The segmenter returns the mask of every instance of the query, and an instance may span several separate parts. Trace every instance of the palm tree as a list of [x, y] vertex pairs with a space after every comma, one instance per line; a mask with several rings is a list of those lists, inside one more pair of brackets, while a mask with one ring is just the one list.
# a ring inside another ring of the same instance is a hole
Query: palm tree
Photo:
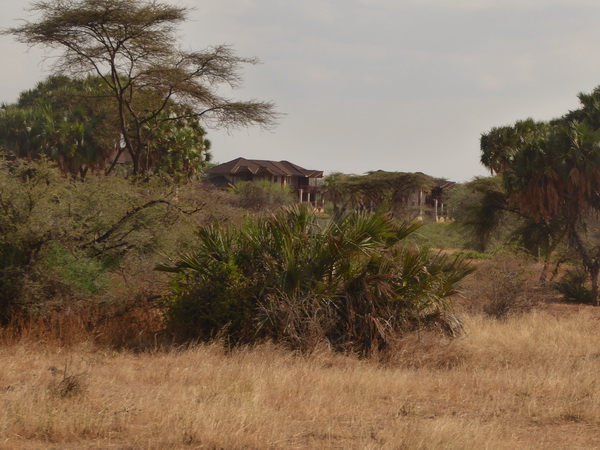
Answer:
[[531, 215], [534, 220], [563, 225], [569, 245], [578, 255], [591, 280], [594, 299], [598, 302], [598, 278], [600, 271], [600, 242], [589, 232], [600, 209], [600, 116], [598, 107], [600, 103], [600, 92], [597, 88], [591, 95], [580, 94], [581, 108], [551, 122], [536, 124], [529, 122], [525, 127], [521, 121], [513, 127], [504, 127], [505, 132], [499, 133], [496, 128], [481, 138], [482, 161], [490, 170], [501, 172], [510, 202], [518, 207], [521, 212]]
[[397, 223], [387, 214], [350, 213], [322, 223], [306, 205], [289, 207], [268, 218], [250, 219], [239, 229], [215, 225], [200, 230], [196, 250], [170, 265], [159, 269], [175, 272], [174, 290], [169, 303], [170, 316], [175, 327], [193, 336], [209, 338], [222, 331], [235, 343], [264, 338], [286, 341], [298, 347], [305, 346], [315, 332], [336, 348], [343, 350], [354, 349], [366, 354], [375, 347], [387, 345], [390, 338], [410, 323], [429, 322], [446, 323], [452, 306], [446, 300], [454, 291], [457, 282], [472, 271], [461, 261], [421, 250], [401, 248], [402, 241], [421, 225], [413, 223]]
[[15, 105], [5, 105], [0, 116], [0, 136], [6, 148], [18, 157], [35, 158], [46, 156], [56, 161], [63, 172], [83, 176], [90, 168], [97, 169], [104, 166], [118, 136], [111, 134], [112, 128], [107, 120], [101, 101], [97, 99], [101, 92], [94, 91], [96, 84], [93, 79], [81, 80], [72, 80], [65, 77], [51, 77], [37, 85], [35, 89], [23, 92]]

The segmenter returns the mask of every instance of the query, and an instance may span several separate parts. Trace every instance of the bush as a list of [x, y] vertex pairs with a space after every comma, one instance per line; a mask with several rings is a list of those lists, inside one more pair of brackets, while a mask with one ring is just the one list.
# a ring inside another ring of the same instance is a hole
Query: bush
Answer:
[[490, 260], [485, 260], [480, 263], [476, 272], [469, 281], [467, 289], [467, 308], [476, 312], [482, 312], [487, 315], [498, 319], [502, 319], [529, 311], [533, 304], [533, 290], [531, 278], [533, 274], [530, 261], [523, 255], [501, 254]]
[[68, 292], [72, 294], [97, 294], [105, 292], [108, 281], [106, 275], [111, 266], [109, 261], [91, 257], [82, 252], [70, 252], [65, 248], [54, 242], [49, 244], [41, 256], [39, 265], [42, 269], [41, 275], [46, 279], [46, 283], [56, 285], [57, 289]]
[[178, 274], [172, 279], [172, 292], [167, 301], [168, 315], [173, 330], [186, 338], [210, 339], [220, 335], [232, 343], [252, 342], [263, 337], [285, 342], [296, 348], [304, 349], [316, 340], [326, 340], [337, 350], [354, 350], [364, 353], [387, 345], [391, 337], [407, 327], [435, 324], [450, 325], [451, 304], [447, 299], [455, 290], [456, 284], [471, 271], [460, 258], [453, 258], [425, 250], [399, 246], [420, 224], [398, 224], [384, 213], [366, 214], [353, 213], [334, 220], [320, 221], [306, 205], [286, 208], [267, 218], [249, 219], [239, 228], [214, 225], [200, 230], [195, 250], [172, 264], [158, 268]]
[[588, 282], [588, 278], [586, 274], [583, 270], [579, 269], [580, 270], [568, 270], [559, 282], [554, 283], [554, 288], [562, 295], [564, 300], [568, 302], [591, 304], [595, 304], [595, 299], [593, 298], [591, 289], [587, 286]]
[[266, 181], [257, 181], [253, 182], [238, 182], [231, 188], [235, 196], [237, 206], [255, 211], [259, 211], [276, 208], [282, 206], [289, 205], [294, 202], [293, 192], [289, 186], [273, 183]]
[[177, 185], [157, 179], [137, 184], [121, 178], [88, 175], [84, 182], [61, 175], [54, 165], [43, 161], [11, 161], [0, 159], [0, 324], [10, 322], [15, 315], [42, 314], [70, 303], [81, 301], [126, 301], [145, 291], [149, 296], [160, 295], [165, 276], [154, 271], [154, 266], [167, 255], [173, 257], [180, 248], [190, 241], [197, 226], [217, 219], [234, 221], [241, 211], [231, 207], [229, 197], [192, 183]]
[[7, 323], [18, 301], [22, 301], [25, 293], [27, 276], [30, 268], [57, 223], [51, 213], [57, 199], [64, 195], [64, 190], [56, 187], [60, 179], [59, 174], [46, 164], [25, 164], [1, 160], [0, 165], [0, 243], [0, 323]]

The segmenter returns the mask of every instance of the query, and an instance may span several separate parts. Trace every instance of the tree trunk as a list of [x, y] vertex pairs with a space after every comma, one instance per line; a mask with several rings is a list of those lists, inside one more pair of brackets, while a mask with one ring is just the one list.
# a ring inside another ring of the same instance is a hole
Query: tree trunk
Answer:
[[592, 295], [592, 300], [596, 306], [600, 306], [600, 301], [598, 297], [598, 279], [600, 268], [598, 265], [594, 265], [594, 266], [588, 269], [591, 280], [592, 287], [591, 291]]
[[[540, 276], [540, 281], [544, 286], [547, 282], [547, 272], [551, 261], [551, 257], [564, 237], [566, 233], [566, 229], [561, 233], [560, 237], [555, 240], [549, 247], [546, 251], [546, 254], [543, 267], [542, 272]], [[561, 263], [561, 259], [557, 264], [550, 280], [551, 281], [557, 273]]]
[[596, 248], [596, 252], [595, 256], [590, 255], [587, 251], [578, 233], [573, 227], [570, 232], [570, 237], [569, 239], [571, 247], [577, 252], [582, 259], [582, 263], [590, 278], [592, 286], [592, 300], [596, 306], [600, 306], [600, 300], [598, 297], [598, 278], [600, 271], [600, 248]]
[[560, 267], [565, 261], [566, 263], [567, 258], [563, 257], [562, 256], [556, 263], [548, 281], [548, 283], [549, 283], [553, 282], [556, 277], [557, 276], [560, 269]]

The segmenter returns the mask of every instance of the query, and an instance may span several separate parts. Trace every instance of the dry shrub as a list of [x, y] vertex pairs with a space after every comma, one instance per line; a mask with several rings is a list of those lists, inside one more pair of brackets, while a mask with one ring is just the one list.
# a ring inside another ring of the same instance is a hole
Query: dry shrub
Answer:
[[53, 377], [48, 386], [50, 393], [55, 396], [61, 398], [68, 398], [82, 395], [85, 391], [87, 386], [86, 383], [87, 373], [73, 373], [70, 364], [65, 364], [62, 370], [59, 369], [53, 366], [49, 368], [49, 370]]
[[278, 337], [278, 341], [291, 349], [295, 349], [307, 354], [318, 352], [324, 348], [331, 350], [331, 346], [327, 338], [327, 330], [335, 327], [335, 318], [329, 309], [315, 299], [309, 296], [297, 297], [281, 295], [269, 300], [268, 305], [261, 307], [264, 314], [278, 324], [278, 328], [282, 331]]
[[0, 328], [0, 342], [5, 345], [13, 344], [19, 342], [40, 343], [64, 346], [71, 345], [89, 340], [90, 334], [87, 329], [87, 325], [90, 315], [90, 311], [85, 311], [78, 307], [71, 306], [71, 307], [62, 311], [56, 311], [45, 314], [43, 316], [19, 315], [13, 318], [9, 324]]
[[502, 319], [530, 311], [533, 305], [538, 276], [531, 261], [522, 255], [498, 255], [492, 260], [480, 262], [476, 271], [463, 284], [464, 305], [467, 311], [484, 314], [498, 319]]
[[[162, 313], [151, 303], [135, 299], [131, 301], [118, 304], [99, 303], [92, 300], [85, 302], [80, 301], [67, 307], [47, 312], [41, 316], [21, 316], [14, 318], [6, 327], [0, 327], [0, 344], [8, 345], [20, 342], [38, 343], [63, 346], [71, 346], [86, 342], [92, 342], [104, 347], [138, 350], [158, 347], [169, 339], [160, 333], [164, 327]], [[70, 303], [64, 298], [60, 303], [64, 306]]]
[[128, 349], [137, 351], [156, 348], [170, 343], [169, 337], [164, 334], [164, 322], [162, 311], [152, 302], [132, 301], [125, 304], [109, 308], [99, 319], [97, 324], [92, 328], [94, 332], [94, 342], [100, 345], [118, 349]]

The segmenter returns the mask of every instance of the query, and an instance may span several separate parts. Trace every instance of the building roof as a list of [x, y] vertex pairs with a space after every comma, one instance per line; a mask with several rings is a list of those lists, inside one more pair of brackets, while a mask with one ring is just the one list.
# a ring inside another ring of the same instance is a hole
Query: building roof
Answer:
[[241, 157], [219, 165], [207, 170], [206, 173], [213, 176], [224, 175], [232, 175], [244, 173], [250, 173], [254, 175], [291, 176], [298, 176], [312, 178], [321, 178], [323, 175], [323, 171], [305, 169], [288, 161], [278, 161], [280, 162], [265, 160], [250, 160]]

